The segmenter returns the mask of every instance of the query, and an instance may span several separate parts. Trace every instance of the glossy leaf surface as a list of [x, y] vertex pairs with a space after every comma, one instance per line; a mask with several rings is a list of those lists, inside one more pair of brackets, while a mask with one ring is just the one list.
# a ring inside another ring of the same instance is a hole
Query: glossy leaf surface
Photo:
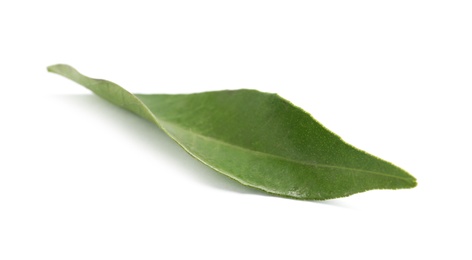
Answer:
[[416, 179], [406, 172], [390, 163], [363, 152], [346, 143], [315, 120], [307, 113], [276, 94], [263, 93], [255, 90], [229, 90], [191, 94], [168, 95], [160, 94], [150, 95], [132, 94], [114, 83], [104, 80], [85, 77], [68, 65], [48, 66], [48, 70], [66, 77], [84, 86], [108, 101], [133, 112], [157, 125], [191, 155], [215, 170], [242, 183], [277, 195], [300, 199], [321, 200], [347, 196], [352, 194], [374, 189], [389, 189], [410, 188], [416, 186]]

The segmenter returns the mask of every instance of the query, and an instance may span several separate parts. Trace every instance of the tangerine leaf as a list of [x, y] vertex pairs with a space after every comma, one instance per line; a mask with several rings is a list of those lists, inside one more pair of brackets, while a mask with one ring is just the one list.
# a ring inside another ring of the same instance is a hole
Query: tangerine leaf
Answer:
[[48, 71], [64, 76], [86, 87], [99, 96], [154, 123], [191, 155], [213, 169], [245, 185], [260, 189], [269, 193], [291, 198], [311, 200], [322, 200], [348, 196], [357, 193], [374, 189], [390, 189], [411, 188], [416, 186], [416, 179], [400, 168], [347, 144], [339, 137], [324, 127], [306, 112], [277, 95], [247, 89], [171, 95], [165, 94], [132, 94], [116, 84], [105, 80], [86, 77], [68, 65], [59, 64], [48, 67]]

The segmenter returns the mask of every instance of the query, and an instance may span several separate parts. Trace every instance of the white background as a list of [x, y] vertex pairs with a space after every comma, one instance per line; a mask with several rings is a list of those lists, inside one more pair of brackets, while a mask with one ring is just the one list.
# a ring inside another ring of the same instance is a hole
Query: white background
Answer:
[[[471, 259], [471, 151], [472, 19], [471, 1], [257, 1], [6, 1], [0, 1], [0, 259], [381, 259]], [[137, 93], [186, 93], [225, 89], [250, 88], [277, 93], [309, 112], [318, 120], [349, 143], [404, 168], [418, 179], [418, 187], [408, 190], [372, 191], [326, 202], [299, 201], [274, 197], [243, 186], [211, 170], [192, 158], [153, 125], [92, 95], [82, 87], [64, 78], [46, 72], [46, 66], [66, 62], [88, 76], [109, 79]]]

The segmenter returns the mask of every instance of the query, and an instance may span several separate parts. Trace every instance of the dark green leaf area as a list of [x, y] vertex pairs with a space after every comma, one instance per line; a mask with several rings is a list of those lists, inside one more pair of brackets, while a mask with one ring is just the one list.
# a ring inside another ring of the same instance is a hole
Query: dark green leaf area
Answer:
[[207, 164], [245, 184], [257, 187], [272, 193], [309, 199], [322, 199], [340, 197], [371, 189], [393, 189], [414, 186], [416, 182], [409, 174], [397, 167], [354, 148], [343, 141], [316, 121], [307, 113], [277, 95], [264, 93], [253, 90], [236, 90], [234, 91], [222, 91], [185, 95], [136, 95], [160, 120], [162, 126], [192, 154]]

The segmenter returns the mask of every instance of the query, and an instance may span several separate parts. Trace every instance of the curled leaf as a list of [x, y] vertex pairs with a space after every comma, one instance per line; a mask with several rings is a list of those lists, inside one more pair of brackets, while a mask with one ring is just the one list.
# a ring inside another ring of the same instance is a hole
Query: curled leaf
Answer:
[[336, 198], [374, 189], [395, 189], [416, 187], [416, 179], [403, 170], [390, 163], [361, 151], [346, 143], [315, 120], [306, 112], [277, 95], [247, 89], [173, 95], [159, 94], [146, 95], [140, 94], [132, 94], [121, 87], [109, 81], [86, 77], [67, 65], [60, 64], [48, 67], [48, 71], [64, 76], [86, 87], [99, 96], [118, 106], [122, 107], [154, 123], [194, 157], [215, 170], [246, 185], [260, 189], [270, 193], [292, 198], [312, 200], [322, 200]]

